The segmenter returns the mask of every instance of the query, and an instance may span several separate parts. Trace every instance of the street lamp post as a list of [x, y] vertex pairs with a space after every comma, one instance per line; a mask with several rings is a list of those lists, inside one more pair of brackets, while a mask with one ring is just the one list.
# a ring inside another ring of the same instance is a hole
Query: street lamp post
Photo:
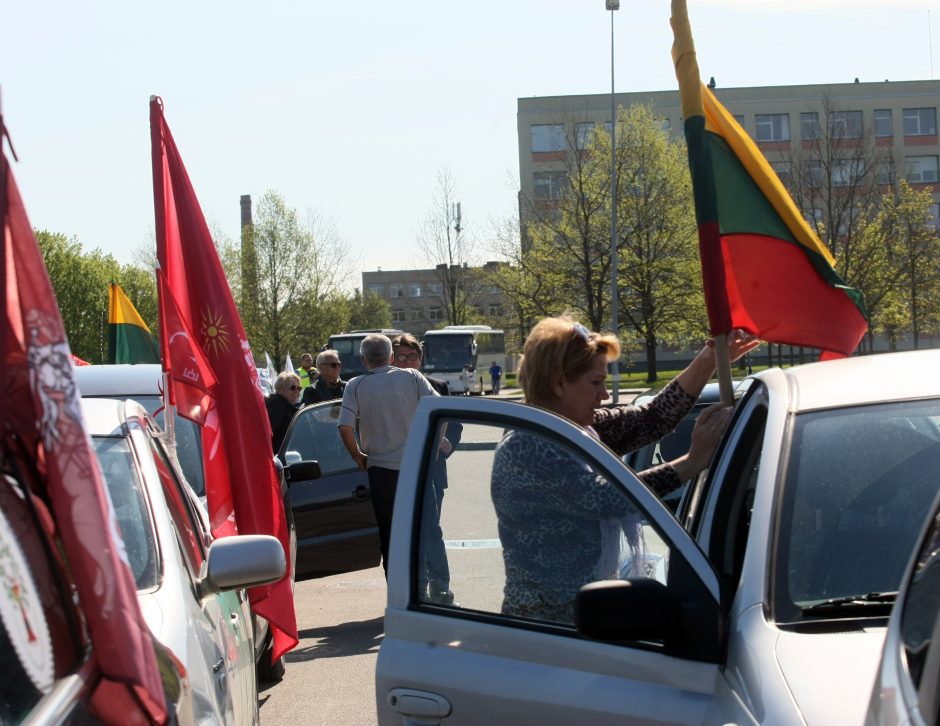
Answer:
[[[618, 288], [617, 215], [616, 192], [617, 184], [616, 161], [616, 126], [617, 122], [615, 97], [614, 72], [614, 11], [619, 10], [620, 4], [619, 0], [606, 0], [606, 9], [610, 11], [611, 21], [611, 128], [610, 132], [611, 146], [611, 220], [610, 233], [611, 255], [611, 326], [613, 334], [619, 338], [618, 311]], [[613, 361], [612, 372], [612, 401], [615, 405], [619, 400], [619, 357]]]

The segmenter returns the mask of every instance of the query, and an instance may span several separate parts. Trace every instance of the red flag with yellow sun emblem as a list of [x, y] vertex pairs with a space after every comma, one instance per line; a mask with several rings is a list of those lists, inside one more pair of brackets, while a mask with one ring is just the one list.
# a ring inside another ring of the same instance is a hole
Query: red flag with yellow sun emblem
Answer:
[[[218, 537], [234, 534], [267, 534], [276, 536], [284, 547], [286, 558], [290, 564], [287, 521], [270, 445], [270, 429], [256, 369], [246, 335], [201, 209], [164, 115], [161, 98], [152, 97], [150, 107], [156, 235], [159, 264], [184, 329], [191, 331], [215, 378], [202, 431], [207, 500], [213, 534]], [[277, 583], [248, 590], [253, 611], [268, 620], [274, 634], [274, 660], [298, 644], [290, 573]], [[164, 364], [172, 369], [188, 362], [172, 360], [172, 347]]]

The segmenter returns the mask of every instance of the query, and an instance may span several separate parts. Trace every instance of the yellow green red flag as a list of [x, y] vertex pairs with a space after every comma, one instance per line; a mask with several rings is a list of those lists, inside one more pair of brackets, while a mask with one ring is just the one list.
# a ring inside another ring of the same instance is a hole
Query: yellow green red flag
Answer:
[[108, 363], [116, 364], [160, 363], [159, 349], [156, 340], [130, 300], [118, 284], [111, 282], [109, 290], [109, 352]]
[[673, 56], [679, 88], [694, 193], [705, 298], [712, 336], [740, 327], [766, 341], [821, 349], [823, 358], [852, 355], [867, 329], [861, 292], [847, 286], [835, 270], [832, 255], [800, 213], [793, 200], [757, 146], [706, 86], [701, 83], [685, 0], [672, 0]]

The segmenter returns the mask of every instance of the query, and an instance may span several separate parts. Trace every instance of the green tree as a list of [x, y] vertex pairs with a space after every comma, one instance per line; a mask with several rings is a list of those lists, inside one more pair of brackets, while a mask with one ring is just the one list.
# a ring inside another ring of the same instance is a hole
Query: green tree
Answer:
[[357, 287], [351, 296], [347, 299], [348, 321], [347, 325], [339, 329], [378, 329], [391, 327], [391, 309], [387, 302], [377, 295], [367, 291], [364, 295]]

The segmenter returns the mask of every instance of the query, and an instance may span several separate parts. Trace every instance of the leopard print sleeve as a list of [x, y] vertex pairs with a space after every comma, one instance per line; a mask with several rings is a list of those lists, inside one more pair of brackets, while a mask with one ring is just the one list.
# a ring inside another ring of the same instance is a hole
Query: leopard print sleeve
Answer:
[[595, 410], [593, 426], [601, 441], [620, 456], [661, 438], [673, 430], [694, 405], [696, 399], [682, 389], [678, 382], [672, 381], [650, 403], [639, 406], [625, 405]]
[[661, 498], [680, 487], [683, 483], [679, 478], [677, 473], [671, 464], [662, 464], [637, 473], [637, 477], [652, 491]]

